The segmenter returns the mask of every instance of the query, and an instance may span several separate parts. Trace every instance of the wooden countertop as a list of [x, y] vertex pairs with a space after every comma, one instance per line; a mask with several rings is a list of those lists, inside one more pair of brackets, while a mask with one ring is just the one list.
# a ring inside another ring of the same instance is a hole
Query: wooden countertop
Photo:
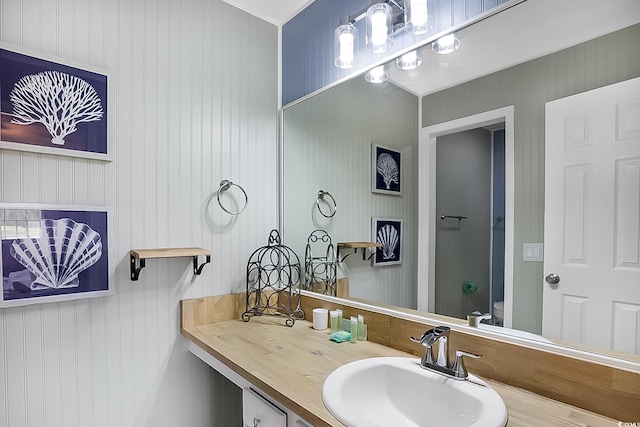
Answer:
[[[253, 318], [248, 322], [237, 320], [228, 320], [200, 325], [183, 325], [182, 334], [279, 402], [315, 426], [343, 426], [328, 411], [323, 404], [321, 394], [323, 382], [332, 371], [347, 363], [368, 357], [389, 356], [416, 357], [411, 354], [368, 341], [361, 341], [355, 344], [347, 342], [339, 344], [329, 341], [329, 331], [314, 331], [309, 321], [297, 321], [292, 328], [284, 326], [284, 318], [267, 316]], [[617, 425], [617, 421], [519, 389], [490, 380], [486, 380], [501, 395], [509, 410], [508, 427], [586, 426], [595, 427], [609, 427]]]

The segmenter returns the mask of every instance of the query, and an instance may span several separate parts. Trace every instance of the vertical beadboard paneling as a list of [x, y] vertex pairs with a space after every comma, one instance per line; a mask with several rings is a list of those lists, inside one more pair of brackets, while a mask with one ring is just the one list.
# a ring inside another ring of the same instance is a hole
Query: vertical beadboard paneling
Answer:
[[[185, 341], [179, 335], [179, 299], [241, 291], [247, 259], [253, 250], [264, 243], [270, 229], [277, 226], [277, 28], [218, 0], [54, 0], [0, 0], [0, 40], [107, 70], [110, 74], [108, 108], [110, 149], [115, 161], [109, 162], [0, 150], [0, 200], [6, 202], [107, 205], [114, 206], [112, 236], [115, 296], [0, 310], [0, 425], [49, 427], [214, 425], [239, 410], [239, 397], [216, 406], [215, 395], [233, 394], [228, 383], [215, 384], [211, 369], [189, 354]], [[193, 278], [189, 259], [150, 260], [136, 283], [129, 280], [128, 250], [135, 247], [193, 246], [209, 248], [214, 257], [201, 276]], [[232, 219], [215, 203], [215, 193], [222, 178], [244, 185], [251, 203], [242, 215]]]
[[[284, 219], [285, 243], [293, 248], [304, 262], [306, 239], [315, 228], [325, 228], [335, 243], [349, 241], [371, 241], [371, 216], [402, 218], [404, 222], [403, 261], [401, 265], [373, 268], [370, 261], [363, 261], [361, 253], [349, 256], [341, 266], [343, 274], [350, 278], [350, 295], [373, 301], [415, 308], [417, 210], [416, 183], [411, 178], [417, 170], [417, 115], [418, 97], [390, 84], [372, 85], [361, 78], [349, 81], [284, 110]], [[402, 172], [402, 196], [371, 193], [371, 142], [395, 148], [403, 153]], [[317, 211], [315, 203], [319, 188], [330, 192], [336, 200], [337, 212], [333, 219], [324, 218]]]
[[613, 33], [555, 53], [428, 96], [423, 97], [423, 127], [509, 105], [515, 105], [515, 221], [514, 292], [513, 327], [537, 333], [541, 333], [541, 320], [542, 288], [539, 281], [542, 276], [542, 263], [522, 262], [522, 244], [526, 242], [543, 242], [544, 227], [544, 104], [549, 101], [640, 76], [640, 51], [636, 48], [640, 37], [640, 24]]

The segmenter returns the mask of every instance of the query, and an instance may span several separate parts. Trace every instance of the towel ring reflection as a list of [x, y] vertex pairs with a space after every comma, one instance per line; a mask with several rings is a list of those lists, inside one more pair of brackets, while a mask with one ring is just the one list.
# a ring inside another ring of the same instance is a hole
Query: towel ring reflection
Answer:
[[[317, 208], [321, 215], [327, 218], [332, 218], [335, 214], [337, 210], [337, 205], [335, 200], [332, 195], [328, 192], [323, 190], [319, 190], [317, 198], [316, 203]], [[324, 201], [329, 207], [329, 214], [325, 214], [322, 210], [320, 206], [320, 201]], [[327, 202], [324, 198], [326, 196], [331, 199], [331, 203]], [[330, 206], [333, 205], [333, 207]]]
[[[246, 191], [239, 185], [232, 182], [228, 180], [223, 180], [220, 182], [220, 186], [217, 192], [217, 200], [220, 207], [227, 213], [231, 215], [238, 215], [242, 213], [246, 209], [248, 202], [248, 197]], [[244, 195], [245, 199], [244, 206], [238, 211], [231, 211], [224, 207], [220, 199], [220, 194], [230, 189], [233, 185], [234, 186], [241, 190]]]

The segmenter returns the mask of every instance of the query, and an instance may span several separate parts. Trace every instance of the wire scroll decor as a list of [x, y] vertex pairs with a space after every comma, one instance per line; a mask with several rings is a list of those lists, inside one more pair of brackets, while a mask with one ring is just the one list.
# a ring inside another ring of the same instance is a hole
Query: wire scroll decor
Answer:
[[[326, 231], [319, 229], [314, 231], [308, 236], [305, 252], [305, 289], [310, 290], [334, 296], [337, 296], [337, 253], [330, 236]], [[312, 247], [317, 247], [323, 244], [326, 244], [326, 249], [325, 256], [313, 256], [313, 252]]]
[[270, 233], [267, 246], [260, 247], [251, 255], [247, 264], [246, 281], [246, 310], [242, 315], [242, 319], [247, 322], [254, 316], [271, 315], [286, 316], [285, 324], [290, 327], [294, 325], [296, 319], [304, 319], [304, 313], [300, 306], [300, 291], [301, 269], [299, 258], [289, 247], [282, 245], [278, 231], [274, 229]]

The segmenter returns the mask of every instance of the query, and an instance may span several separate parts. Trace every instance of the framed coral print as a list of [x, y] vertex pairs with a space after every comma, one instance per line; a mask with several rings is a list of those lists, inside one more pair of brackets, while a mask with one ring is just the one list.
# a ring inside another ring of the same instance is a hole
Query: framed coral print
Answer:
[[49, 56], [0, 43], [0, 148], [104, 160], [111, 160], [108, 150], [107, 127], [107, 91], [108, 77], [105, 71]]
[[0, 254], [0, 272], [2, 276], [2, 293], [0, 299], [0, 307], [5, 307], [104, 296], [113, 293], [110, 255], [113, 251], [109, 243], [110, 223], [110, 209], [105, 207], [38, 205], [0, 203], [0, 231], [2, 246]]
[[372, 217], [372, 241], [383, 245], [377, 248], [373, 257], [373, 265], [377, 266], [401, 264], [402, 246], [402, 235], [403, 231], [401, 219], [393, 218]]
[[402, 163], [401, 152], [392, 149], [372, 142], [372, 164], [371, 168], [372, 174], [372, 192], [377, 193], [382, 193], [396, 195], [401, 195], [401, 169]]

